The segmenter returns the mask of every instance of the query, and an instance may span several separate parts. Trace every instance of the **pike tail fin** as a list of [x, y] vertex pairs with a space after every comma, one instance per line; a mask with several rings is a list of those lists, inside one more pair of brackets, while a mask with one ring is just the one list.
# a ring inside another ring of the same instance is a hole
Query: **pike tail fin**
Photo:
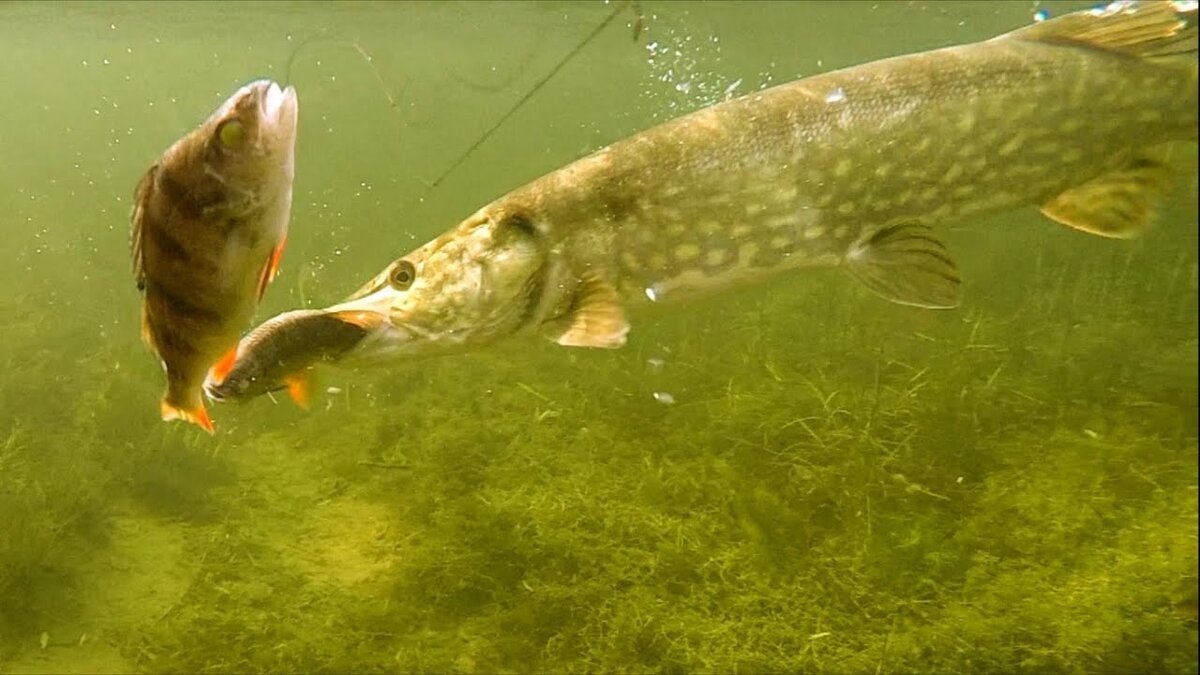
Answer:
[[1198, 44], [1196, 0], [1118, 0], [1105, 6], [1063, 15], [1009, 33], [1001, 37], [1036, 41], [1066, 43], [1121, 53], [1150, 60], [1177, 60], [1196, 59]]

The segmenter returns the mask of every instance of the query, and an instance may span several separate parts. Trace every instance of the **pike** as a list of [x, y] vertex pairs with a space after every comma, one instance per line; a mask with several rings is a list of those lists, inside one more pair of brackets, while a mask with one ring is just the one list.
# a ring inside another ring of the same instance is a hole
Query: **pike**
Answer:
[[893, 302], [927, 308], [951, 308], [959, 305], [959, 270], [932, 227], [1026, 205], [1037, 205], [1048, 218], [1085, 232], [1113, 238], [1131, 238], [1145, 231], [1172, 176], [1162, 150], [1175, 141], [1194, 142], [1197, 137], [1196, 2], [1118, 2], [1037, 23], [986, 41], [891, 58], [799, 80], [700, 110], [611, 145], [501, 197], [448, 232], [395, 261], [346, 301], [325, 310], [365, 329], [365, 337], [343, 356], [349, 361], [432, 355], [470, 349], [521, 333], [538, 333], [564, 346], [617, 348], [626, 342], [630, 310], [740, 285], [804, 267], [840, 267], [873, 292]]
[[255, 308], [278, 269], [290, 214], [298, 104], [294, 89], [263, 80], [246, 85], [231, 96], [197, 128], [171, 145], [144, 175], [136, 188], [131, 226], [134, 275], [142, 296], [142, 335], [161, 360], [168, 384], [160, 406], [163, 420], [184, 419], [212, 432], [213, 426], [202, 401], [201, 388], [210, 367], [219, 377], [232, 367], [239, 335], [250, 323]]

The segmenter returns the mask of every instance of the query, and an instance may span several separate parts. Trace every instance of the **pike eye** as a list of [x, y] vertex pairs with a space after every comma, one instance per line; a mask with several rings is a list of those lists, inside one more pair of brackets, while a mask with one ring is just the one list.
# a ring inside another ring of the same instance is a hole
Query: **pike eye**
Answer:
[[245, 129], [241, 122], [236, 119], [228, 119], [221, 123], [217, 130], [217, 135], [223, 147], [230, 149], [236, 149], [242, 145], [245, 139]]
[[400, 260], [393, 268], [389, 276], [389, 284], [396, 290], [407, 290], [415, 280], [416, 274], [415, 266], [410, 262], [406, 260]]

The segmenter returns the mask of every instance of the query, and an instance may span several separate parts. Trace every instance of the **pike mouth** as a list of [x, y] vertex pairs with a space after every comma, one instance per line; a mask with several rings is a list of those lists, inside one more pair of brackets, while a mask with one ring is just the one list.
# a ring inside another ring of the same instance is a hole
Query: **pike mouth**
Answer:
[[324, 309], [324, 317], [334, 317], [363, 331], [361, 339], [337, 356], [335, 361], [359, 364], [366, 364], [404, 354], [414, 347], [426, 341], [429, 336], [418, 327], [397, 319], [396, 313], [391, 310], [392, 293], [385, 289]]
[[419, 343], [419, 334], [402, 325], [395, 324], [385, 320], [368, 331], [358, 343], [344, 352], [337, 358], [335, 362], [353, 365], [369, 365], [407, 354], [409, 348]]

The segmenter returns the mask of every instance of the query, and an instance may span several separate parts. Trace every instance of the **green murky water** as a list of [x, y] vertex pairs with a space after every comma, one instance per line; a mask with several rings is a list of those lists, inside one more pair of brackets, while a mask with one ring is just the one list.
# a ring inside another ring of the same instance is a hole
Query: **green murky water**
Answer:
[[301, 98], [294, 215], [285, 263], [259, 314], [333, 303], [392, 260], [504, 192], [608, 142], [736, 92], [871, 59], [988, 37], [1029, 22], [1033, 3], [643, 4], [646, 26], [635, 42], [633, 12], [623, 13], [440, 186], [429, 184], [613, 9], [602, 4], [0, 4], [0, 275], [0, 672], [466, 671], [1197, 672], [1197, 208], [1194, 177], [1185, 177], [1149, 237], [1132, 243], [1098, 240], [1049, 223], [1032, 209], [948, 229], [967, 284], [963, 308], [939, 314], [886, 305], [835, 273], [808, 272], [641, 320], [621, 352], [570, 351], [536, 339], [375, 372], [326, 371], [312, 411], [269, 400], [214, 407], [217, 436], [157, 420], [162, 372], [137, 337], [138, 297], [129, 271], [127, 230], [132, 188], [148, 164], [241, 84], [260, 75], [280, 79], [289, 54], [304, 39], [323, 36], [297, 55], [290, 76]]

